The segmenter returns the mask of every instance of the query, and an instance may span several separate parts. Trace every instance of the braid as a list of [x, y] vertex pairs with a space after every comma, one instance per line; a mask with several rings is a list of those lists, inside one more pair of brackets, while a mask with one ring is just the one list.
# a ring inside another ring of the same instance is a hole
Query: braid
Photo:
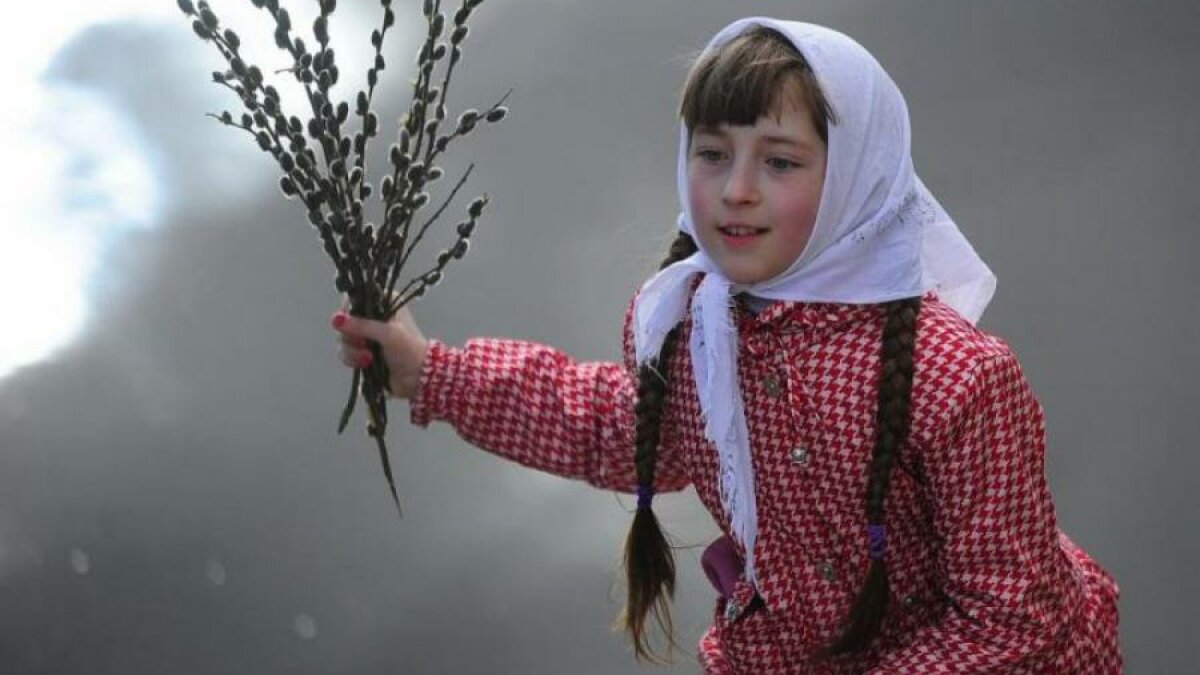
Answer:
[[[659, 355], [653, 364], [643, 365], [638, 372], [637, 399], [635, 405], [636, 427], [634, 459], [638, 486], [639, 502], [625, 547], [625, 569], [628, 592], [627, 605], [620, 621], [632, 641], [636, 658], [662, 663], [662, 659], [650, 649], [646, 634], [646, 619], [651, 613], [668, 640], [668, 654], [675, 645], [669, 603], [673, 596], [675, 583], [675, 566], [672, 553], [659, 524], [650, 507], [663, 407], [667, 391], [667, 367], [676, 349], [679, 326], [675, 326], [666, 336]], [[673, 242], [660, 270], [695, 253], [698, 249], [692, 237], [681, 232]]]
[[885, 562], [884, 504], [889, 485], [892, 467], [909, 432], [916, 320], [920, 305], [920, 297], [889, 302], [885, 307], [886, 317], [882, 340], [882, 353], [878, 395], [876, 439], [869, 469], [866, 493], [866, 508], [870, 546], [870, 561], [866, 579], [851, 610], [843, 634], [823, 652], [828, 656], [863, 650], [880, 630], [889, 599], [889, 587]]

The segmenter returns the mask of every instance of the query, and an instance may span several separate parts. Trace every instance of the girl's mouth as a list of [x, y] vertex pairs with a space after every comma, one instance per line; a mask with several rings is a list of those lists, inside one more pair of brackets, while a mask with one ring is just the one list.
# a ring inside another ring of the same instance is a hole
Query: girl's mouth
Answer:
[[719, 227], [717, 229], [726, 245], [734, 248], [747, 245], [763, 234], [769, 231], [767, 228], [759, 228], [747, 226], [734, 225]]

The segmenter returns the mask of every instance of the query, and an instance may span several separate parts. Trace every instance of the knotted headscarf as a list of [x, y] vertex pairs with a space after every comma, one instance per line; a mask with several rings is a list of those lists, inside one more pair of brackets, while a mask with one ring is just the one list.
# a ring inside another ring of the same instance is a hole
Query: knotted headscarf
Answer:
[[848, 36], [818, 25], [750, 16], [727, 25], [712, 38], [701, 57], [755, 25], [770, 27], [787, 37], [806, 59], [838, 120], [828, 128], [827, 161], [820, 203], [810, 239], [798, 258], [777, 277], [754, 284], [735, 284], [723, 275], [698, 237], [690, 214], [687, 188], [688, 128], [680, 124], [677, 178], [681, 210], [677, 227], [693, 237], [700, 249], [695, 255], [666, 267], [643, 284], [635, 301], [633, 326], [636, 359], [640, 365], [657, 358], [667, 333], [686, 316], [690, 283], [696, 274], [705, 274], [691, 298], [692, 331], [689, 347], [706, 435], [719, 452], [721, 500], [735, 536], [746, 553], [746, 578], [755, 583], [754, 548], [757, 531], [754, 480], [745, 410], [737, 374], [737, 330], [732, 318], [733, 296], [742, 293], [773, 300], [861, 304], [880, 303], [936, 291], [940, 298], [973, 323], [981, 316], [995, 289], [996, 279], [915, 172], [910, 152], [910, 126], [906, 104], [897, 86], [870, 53]]

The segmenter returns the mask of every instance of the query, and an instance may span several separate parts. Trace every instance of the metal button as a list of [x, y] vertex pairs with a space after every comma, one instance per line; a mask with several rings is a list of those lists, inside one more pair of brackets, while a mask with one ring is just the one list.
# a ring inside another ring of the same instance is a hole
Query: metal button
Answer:
[[903, 598], [902, 602], [905, 607], [910, 609], [917, 605], [918, 600], [915, 595], [908, 595]]
[[796, 464], [801, 465], [805, 465], [808, 463], [809, 453], [804, 447], [796, 447], [791, 452], [791, 461]]
[[779, 398], [781, 394], [782, 390], [779, 378], [774, 375], [767, 375], [763, 381], [763, 385], [767, 394], [772, 398]]
[[818, 570], [821, 577], [827, 581], [832, 581], [835, 577], [835, 570], [833, 564], [828, 561], [823, 561], [818, 566]]
[[729, 599], [726, 603], [724, 615], [727, 621], [732, 621], [737, 617], [740, 611], [740, 607], [736, 601]]

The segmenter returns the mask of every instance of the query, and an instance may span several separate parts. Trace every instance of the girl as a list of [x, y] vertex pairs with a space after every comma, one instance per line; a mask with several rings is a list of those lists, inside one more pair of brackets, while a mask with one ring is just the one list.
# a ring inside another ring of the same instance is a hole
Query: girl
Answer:
[[369, 364], [368, 339], [380, 343], [395, 395], [412, 401], [412, 422], [447, 421], [469, 442], [532, 467], [639, 496], [626, 551], [628, 598], [624, 621], [638, 657], [655, 657], [646, 640], [648, 618], [670, 632], [668, 602], [675, 581], [672, 554], [651, 511], [652, 495], [692, 485], [725, 534], [701, 558], [720, 596], [698, 655], [707, 673], [1118, 673], [1117, 588], [1112, 578], [1058, 530], [1044, 476], [1042, 412], [1006, 343], [973, 327], [995, 289], [995, 279], [913, 170], [906, 105], [897, 87], [869, 53], [843, 34], [819, 26], [754, 17], [736, 21], [717, 33], [693, 66], [682, 93], [678, 172], [680, 232], [659, 272], [643, 285], [625, 314], [624, 364], [578, 363], [548, 346], [515, 340], [475, 339], [458, 349], [423, 337], [407, 312], [388, 324], [334, 314], [348, 366]]

